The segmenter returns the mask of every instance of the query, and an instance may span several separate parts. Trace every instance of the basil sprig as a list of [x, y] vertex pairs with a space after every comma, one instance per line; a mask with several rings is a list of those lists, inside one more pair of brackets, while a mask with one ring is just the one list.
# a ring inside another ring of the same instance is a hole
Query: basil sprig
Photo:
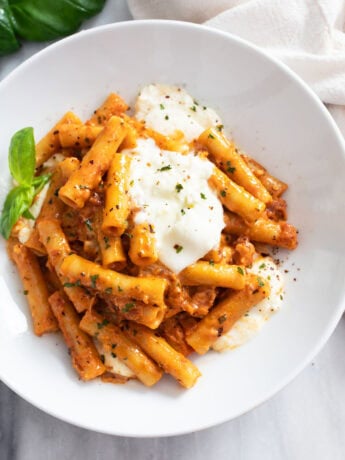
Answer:
[[50, 175], [34, 176], [35, 170], [35, 146], [33, 128], [29, 127], [20, 130], [15, 133], [11, 140], [8, 159], [10, 171], [13, 179], [19, 184], [9, 192], [6, 198], [0, 218], [0, 232], [6, 240], [9, 238], [12, 229], [14, 225], [21, 216], [31, 219], [34, 218], [29, 210], [35, 196], [41, 191], [44, 186], [50, 179]]
[[12, 52], [19, 48], [20, 44], [17, 38], [34, 41], [43, 41], [50, 40], [71, 34], [77, 30], [83, 21], [90, 18], [101, 11], [106, 0], [11, 0], [0, 0], [0, 56]]

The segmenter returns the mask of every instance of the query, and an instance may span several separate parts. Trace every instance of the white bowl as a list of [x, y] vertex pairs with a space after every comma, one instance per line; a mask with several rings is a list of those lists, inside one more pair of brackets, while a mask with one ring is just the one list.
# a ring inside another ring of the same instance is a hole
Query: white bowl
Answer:
[[211, 353], [194, 359], [203, 375], [194, 388], [186, 392], [167, 376], [152, 390], [134, 382], [121, 387], [97, 382], [81, 383], [71, 367], [65, 346], [58, 334], [37, 338], [33, 334], [25, 300], [13, 266], [7, 258], [2, 240], [0, 254], [0, 378], [13, 390], [39, 408], [61, 419], [83, 427], [111, 434], [131, 436], [163, 436], [185, 433], [212, 426], [238, 416], [269, 398], [290, 381], [317, 353], [333, 331], [343, 311], [345, 280], [344, 218], [345, 214], [345, 171], [344, 142], [329, 114], [314, 94], [289, 70], [244, 41], [224, 33], [187, 23], [164, 21], [123, 22], [77, 34], [45, 49], [24, 63], [0, 84], [1, 153], [0, 166], [3, 178], [10, 183], [7, 168], [7, 151], [11, 135], [23, 126], [33, 126], [37, 138], [44, 134], [61, 115], [70, 108], [85, 119], [110, 91], [117, 91], [132, 103], [141, 86], [153, 82], [184, 85], [196, 99], [216, 109], [240, 146], [288, 183], [289, 220], [299, 228], [300, 245], [294, 253], [281, 255], [287, 273], [284, 309], [270, 320], [252, 341], [236, 350], [221, 354]]

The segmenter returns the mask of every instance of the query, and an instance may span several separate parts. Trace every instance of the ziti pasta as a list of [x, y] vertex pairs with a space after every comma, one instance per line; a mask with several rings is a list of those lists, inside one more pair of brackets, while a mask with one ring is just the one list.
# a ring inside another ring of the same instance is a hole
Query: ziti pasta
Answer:
[[0, 224], [1, 233], [8, 241], [8, 253], [18, 269], [32, 318], [34, 333], [39, 336], [60, 330], [76, 373], [85, 381], [100, 377], [105, 382], [124, 383], [135, 378], [147, 386], [154, 386], [166, 373], [186, 388], [191, 388], [202, 374], [193, 362], [193, 354], [235, 347], [246, 341], [281, 304], [283, 289], [281, 274], [273, 259], [260, 253], [263, 244], [294, 250], [297, 245], [297, 230], [287, 220], [287, 206], [282, 196], [288, 185], [272, 175], [255, 160], [240, 151], [233, 140], [228, 138], [217, 113], [194, 100], [183, 89], [165, 85], [149, 85], [140, 91], [133, 114], [119, 95], [112, 93], [84, 122], [73, 112], [66, 112], [35, 146], [32, 128], [25, 128], [13, 135], [9, 155], [10, 170], [16, 185], [9, 193], [3, 208]]

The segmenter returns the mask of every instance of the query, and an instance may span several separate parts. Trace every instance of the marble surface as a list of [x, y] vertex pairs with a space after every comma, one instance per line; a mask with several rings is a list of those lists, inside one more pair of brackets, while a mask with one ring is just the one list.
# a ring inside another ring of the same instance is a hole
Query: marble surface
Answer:
[[[54, 418], [29, 405], [0, 382], [0, 460], [101, 460], [105, 459], [136, 460], [224, 460], [233, 458], [237, 460], [341, 460], [345, 458], [345, 318], [343, 318], [326, 346], [311, 364], [289, 385], [272, 399], [254, 410], [235, 420], [207, 430], [178, 437], [153, 439], [135, 439], [98, 434], [75, 427]], [[84, 24], [83, 28], [119, 21], [131, 19], [125, 0], [108, 0], [106, 7], [100, 15]], [[0, 58], [0, 79], [4, 78], [9, 72], [47, 44], [26, 44], [18, 53], [5, 58]]]

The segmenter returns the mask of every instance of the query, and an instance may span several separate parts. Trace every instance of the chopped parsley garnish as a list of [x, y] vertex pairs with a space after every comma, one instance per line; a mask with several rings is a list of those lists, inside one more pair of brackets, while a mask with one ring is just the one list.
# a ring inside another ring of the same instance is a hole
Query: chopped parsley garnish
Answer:
[[122, 292], [124, 290], [119, 286], [117, 287], [119, 292]]
[[219, 324], [221, 324], [225, 322], [227, 318], [227, 316], [228, 315], [225, 314], [221, 315], [219, 318], [218, 316], [218, 320]]
[[200, 193], [200, 197], [205, 200], [207, 199], [205, 194], [204, 193]]
[[237, 272], [241, 274], [242, 275], [244, 275], [244, 269], [243, 271], [242, 267], [238, 266], [237, 268]]
[[129, 184], [131, 186], [135, 185], [134, 184], [134, 180], [131, 180]]
[[96, 282], [99, 276], [98, 274], [94, 274], [96, 275], [91, 275], [90, 278], [91, 282], [91, 286], [92, 288], [96, 288]]
[[77, 281], [73, 283], [74, 282], [65, 282], [63, 285], [63, 287], [69, 288], [74, 287], [79, 287], [81, 284], [80, 280], [77, 280]]
[[215, 136], [211, 133], [209, 133], [208, 137], [212, 139], [215, 139]]
[[191, 110], [195, 112], [196, 112], [196, 106], [195, 105], [189, 108], [191, 109]]
[[266, 266], [265, 262], [264, 264], [263, 262], [259, 267], [259, 269], [264, 269]]
[[28, 292], [28, 290], [24, 290], [23, 293], [25, 296], [28, 295], [29, 290]]
[[181, 209], [181, 214], [183, 215], [187, 214], [186, 213], [184, 209]]
[[183, 188], [182, 184], [178, 184], [180, 183], [176, 184], [175, 188], [178, 194]]
[[169, 116], [167, 115], [166, 114], [164, 118], [166, 119], [164, 120], [169, 120]]
[[107, 294], [112, 294], [112, 287], [107, 287], [109, 288], [106, 288], [104, 292]]
[[172, 169], [171, 165], [166, 165], [168, 166], [163, 166], [163, 167], [157, 170], [157, 171], [164, 172], [162, 171], [167, 171]]
[[86, 227], [87, 225], [88, 230], [92, 231], [93, 230], [92, 225], [92, 223], [90, 219], [86, 219], [85, 222]]
[[209, 261], [209, 265], [212, 265], [212, 267], [215, 263], [213, 259], [210, 259]]
[[181, 252], [183, 249], [184, 248], [180, 245], [176, 244], [175, 243], [174, 248], [177, 254]]
[[135, 303], [131, 302], [127, 303], [126, 303], [124, 307], [123, 307], [121, 311], [124, 313], [126, 313], [133, 309], [135, 307]]
[[219, 132], [221, 132], [224, 127], [223, 125], [217, 125], [216, 127]]
[[97, 328], [99, 329], [101, 329], [110, 323], [109, 322], [107, 319], [104, 319], [101, 323], [97, 323]]
[[106, 249], [110, 248], [109, 237], [105, 236], [104, 235], [104, 239], [103, 237], [105, 245], [105, 249]]
[[226, 191], [225, 190], [221, 190], [220, 195], [223, 197], [227, 196], [226, 195]]
[[163, 110], [165, 109], [165, 107], [161, 102], [160, 107], [160, 109]]
[[227, 167], [226, 171], [230, 173], [234, 173], [236, 169], [235, 167], [231, 166], [231, 162], [229, 161], [226, 162]]
[[261, 279], [263, 278], [257, 277], [258, 284], [260, 287], [264, 287], [265, 285], [264, 281]]

